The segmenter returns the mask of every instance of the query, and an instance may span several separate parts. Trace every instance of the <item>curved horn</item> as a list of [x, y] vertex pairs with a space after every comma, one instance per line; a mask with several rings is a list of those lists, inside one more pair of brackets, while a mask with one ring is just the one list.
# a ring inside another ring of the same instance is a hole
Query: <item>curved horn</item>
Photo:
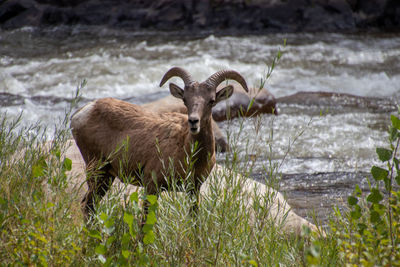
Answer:
[[181, 78], [184, 82], [185, 86], [186, 86], [193, 82], [193, 80], [190, 74], [185, 70], [181, 68], [177, 67], [173, 67], [165, 73], [160, 83], [160, 87], [164, 85], [166, 81], [167, 81], [172, 77], [176, 76]]
[[247, 84], [245, 80], [238, 72], [231, 70], [222, 70], [215, 73], [208, 78], [204, 83], [206, 83], [211, 86], [215, 88], [222, 82], [227, 79], [235, 80], [236, 81], [243, 87], [246, 92], [248, 92], [248, 89]]

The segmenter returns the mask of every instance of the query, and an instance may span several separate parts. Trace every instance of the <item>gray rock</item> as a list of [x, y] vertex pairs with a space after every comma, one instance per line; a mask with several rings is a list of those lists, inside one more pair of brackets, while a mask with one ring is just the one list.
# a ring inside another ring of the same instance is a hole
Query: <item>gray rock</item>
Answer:
[[26, 26], [87, 25], [103, 25], [111, 27], [138, 30], [152, 29], [153, 30], [184, 31], [188, 33], [195, 33], [199, 30], [234, 33], [251, 32], [258, 32], [339, 31], [352, 32], [362, 30], [375, 29], [400, 31], [400, 1], [396, 0], [253, 0], [226, 0], [222, 1], [202, 0], [193, 1], [181, 0], [156, 0], [152, 1], [138, 0], [125, 1], [121, 0], [111, 1], [107, 0], [9, 0], [0, 2], [0, 27], [7, 29]]

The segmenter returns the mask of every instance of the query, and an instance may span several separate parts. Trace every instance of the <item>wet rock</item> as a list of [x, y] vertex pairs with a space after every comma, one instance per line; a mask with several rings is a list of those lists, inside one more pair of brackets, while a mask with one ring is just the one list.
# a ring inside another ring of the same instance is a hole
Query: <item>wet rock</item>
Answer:
[[332, 0], [328, 1], [318, 1], [319, 5], [314, 5], [304, 9], [303, 12], [303, 17], [305, 21], [305, 25], [304, 27], [310, 31], [320, 31], [322, 28], [324, 32], [325, 31], [345, 30], [351, 30], [355, 28], [355, 24], [351, 8], [345, 0]]
[[1, 92], [0, 95], [0, 106], [5, 107], [22, 105], [24, 102], [24, 97], [20, 96], [21, 95], [16, 95], [8, 93]]
[[366, 97], [342, 93], [322, 92], [299, 92], [292, 95], [281, 97], [276, 100], [278, 104], [295, 104], [300, 105], [313, 106], [327, 108], [331, 110], [343, 111], [344, 108], [358, 109], [365, 110], [372, 110], [376, 112], [389, 112], [397, 110], [397, 106], [400, 100], [384, 98]]
[[185, 33], [196, 34], [198, 29], [215, 32], [287, 32], [310, 31], [356, 31], [363, 29], [400, 30], [400, 2], [396, 0], [254, 0], [220, 0], [216, 1], [208, 0], [191, 1], [181, 0], [158, 0], [154, 1], [134, 0], [129, 1], [89, 0], [80, 1], [76, 0], [9, 0], [0, 2], [0, 25], [4, 28], [16, 28], [24, 26], [71, 25], [81, 24], [86, 25], [105, 25], [118, 28], [128, 28], [132, 30], [142, 30], [146, 29], [180, 31], [185, 29]]
[[5, 28], [18, 28], [26, 26], [40, 26], [41, 10], [37, 8], [37, 6], [34, 1], [24, 0], [10, 0], [8, 1], [4, 1], [0, 6], [0, 24]]
[[9, 1], [2, 4], [2, 8], [0, 10], [0, 23], [3, 23], [14, 18], [30, 8], [27, 4], [29, 3], [25, 2], [13, 1]]
[[400, 27], [400, 2], [397, 0], [388, 0], [383, 12], [382, 13], [377, 15], [377, 20], [378, 28], [384, 28], [395, 29]]

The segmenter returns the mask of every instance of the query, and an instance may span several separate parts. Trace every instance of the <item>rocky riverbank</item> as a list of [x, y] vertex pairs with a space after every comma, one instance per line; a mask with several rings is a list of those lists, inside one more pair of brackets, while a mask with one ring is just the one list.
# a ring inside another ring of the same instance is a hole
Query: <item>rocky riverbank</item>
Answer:
[[137, 0], [118, 0], [114, 1], [106, 0], [7, 0], [0, 3], [0, 26], [4, 29], [13, 29], [28, 26], [38, 27], [68, 25], [100, 25], [131, 30], [155, 30], [182, 31], [194, 33], [200, 30], [216, 33], [220, 32], [239, 33], [266, 32], [339, 32], [379, 31], [400, 31], [400, 2], [396, 0], [195, 0], [157, 0], [153, 1]]

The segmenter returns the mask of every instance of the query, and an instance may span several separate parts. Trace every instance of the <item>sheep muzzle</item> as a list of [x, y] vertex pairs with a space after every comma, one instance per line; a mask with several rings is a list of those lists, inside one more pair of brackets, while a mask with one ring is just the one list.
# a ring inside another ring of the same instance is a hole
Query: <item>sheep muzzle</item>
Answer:
[[198, 117], [196, 116], [190, 116], [188, 119], [188, 123], [191, 134], [195, 135], [199, 133], [200, 131], [200, 121]]

